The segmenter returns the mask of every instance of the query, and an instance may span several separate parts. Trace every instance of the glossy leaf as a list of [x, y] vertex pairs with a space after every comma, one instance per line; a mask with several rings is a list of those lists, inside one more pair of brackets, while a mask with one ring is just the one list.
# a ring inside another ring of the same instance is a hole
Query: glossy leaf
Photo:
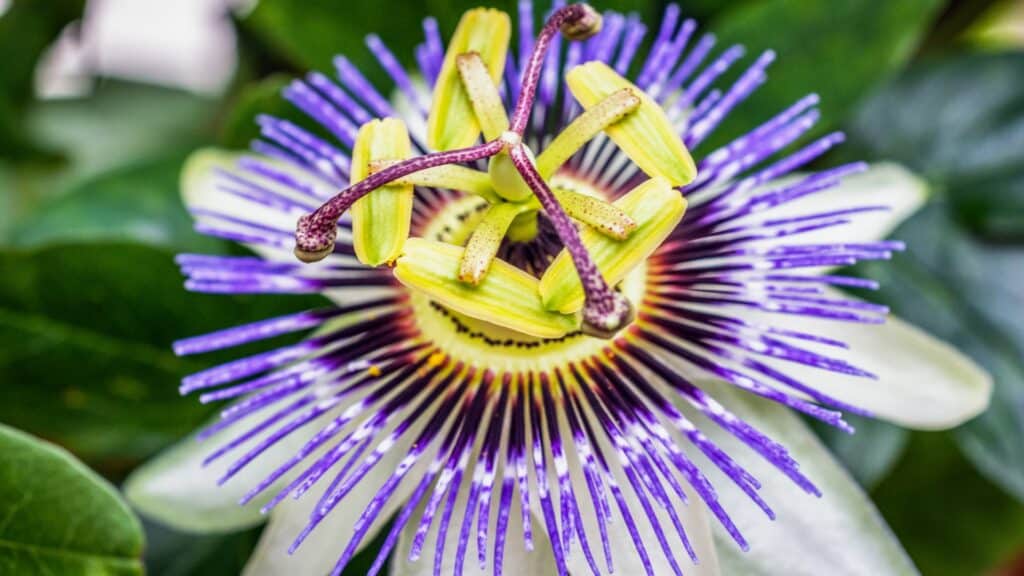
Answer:
[[0, 14], [0, 53], [4, 54], [4, 64], [0, 69], [0, 157], [7, 159], [30, 159], [41, 152], [36, 142], [25, 133], [24, 110], [33, 97], [35, 73], [38, 60], [69, 23], [80, 17], [84, 7], [84, 0], [55, 0], [42, 7], [30, 1], [16, 2]]
[[62, 449], [0, 424], [0, 494], [4, 495], [4, 520], [0, 525], [0, 573], [13, 575], [56, 574], [63, 576], [141, 576], [142, 532], [138, 521], [118, 496], [114, 488]]
[[1006, 571], [994, 570], [997, 566], [1010, 564], [1024, 545], [1024, 507], [971, 467], [971, 463], [962, 456], [950, 434], [914, 433], [911, 438], [902, 460], [885, 481], [872, 492], [873, 498], [923, 574], [930, 576], [961, 576], [971, 574], [1013, 574], [1012, 568]]
[[[162, 228], [164, 232], [148, 235], [144, 240], [152, 241], [184, 225], [183, 211], [170, 202], [176, 202], [177, 176], [172, 165], [203, 140], [214, 108], [212, 101], [182, 91], [109, 80], [100, 84], [86, 97], [36, 102], [26, 113], [26, 128], [40, 144], [50, 150], [59, 150], [64, 160], [59, 166], [41, 167], [19, 166], [11, 170], [11, 179], [0, 183], [0, 211], [0, 240], [22, 242], [75, 238], [76, 232], [85, 231], [91, 239], [101, 230], [111, 227], [112, 237], [125, 232], [129, 225], [138, 225], [140, 215], [150, 217], [144, 228], [152, 233]], [[87, 204], [91, 194], [97, 194], [95, 201], [127, 218], [124, 226], [114, 218], [106, 218]], [[41, 234], [27, 233], [24, 229], [37, 219], [45, 220]], [[51, 218], [67, 231], [46, 228]], [[118, 189], [109, 195], [100, 191], [109, 184]], [[69, 206], [60, 202], [67, 196], [78, 196]], [[166, 222], [153, 220], [166, 208]], [[128, 195], [126, 188], [138, 187], [137, 196]]]
[[865, 155], [898, 161], [926, 177], [931, 185], [948, 196], [959, 220], [975, 232], [990, 238], [1019, 242], [1024, 241], [1024, 99], [1019, 80], [1024, 74], [1024, 53], [1009, 53], [1000, 55], [972, 55], [934, 62], [917, 67], [873, 96], [857, 113], [851, 131], [851, 149]]
[[252, 551], [259, 537], [259, 528], [230, 534], [196, 535], [177, 531], [153, 522], [142, 520], [146, 533], [146, 546], [144, 557], [147, 574], [166, 576], [221, 576], [229, 574], [239, 574]]
[[209, 252], [224, 251], [224, 245], [194, 233], [192, 219], [183, 207], [178, 194], [180, 174], [186, 156], [179, 153], [168, 156], [124, 166], [85, 181], [43, 206], [32, 214], [20, 220], [11, 234], [11, 243], [18, 246], [36, 246], [65, 241], [135, 241], [155, 246], [186, 250]]
[[768, 71], [769, 80], [746, 102], [736, 108], [703, 149], [709, 150], [751, 129], [808, 93], [818, 93], [821, 97], [822, 120], [818, 129], [822, 131], [842, 120], [853, 106], [875, 86], [904, 65], [945, 3], [941, 0], [895, 0], [879, 3], [856, 0], [838, 0], [827, 2], [815, 0], [769, 0], [758, 2], [748, 2], [725, 12], [712, 22], [711, 31], [717, 35], [719, 46], [744, 45], [749, 55], [772, 49], [779, 55]]
[[171, 253], [151, 247], [123, 243], [57, 244], [30, 251], [0, 251], [0, 366], [0, 420], [60, 442], [85, 459], [119, 467], [147, 455], [189, 432], [205, 419], [211, 408], [177, 394], [180, 377], [209, 366], [211, 362], [237, 355], [238, 351], [199, 359], [174, 357], [170, 347], [173, 340], [280, 313], [323, 305], [320, 298], [277, 299], [196, 295], [185, 292]]

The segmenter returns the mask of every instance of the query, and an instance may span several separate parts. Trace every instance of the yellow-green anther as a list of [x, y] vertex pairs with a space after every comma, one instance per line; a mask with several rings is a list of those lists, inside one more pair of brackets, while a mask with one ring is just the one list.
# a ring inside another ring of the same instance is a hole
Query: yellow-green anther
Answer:
[[[632, 217], [638, 225], [625, 241], [612, 239], [593, 230], [581, 230], [581, 240], [608, 284], [613, 286], [619, 282], [635, 267], [644, 261], [655, 251], [678, 224], [686, 208], [686, 201], [666, 178], [656, 177], [641, 184], [613, 203]], [[584, 304], [584, 292], [570, 255], [564, 248], [545, 272], [539, 283], [540, 295], [546, 309], [568, 314], [580, 310]]]
[[[480, 196], [490, 203], [496, 203], [502, 201], [493, 188], [490, 177], [487, 173], [456, 164], [449, 164], [426, 169], [411, 174], [395, 181], [399, 184], [456, 190]], [[380, 171], [395, 163], [394, 161], [371, 162], [371, 173]]]
[[509, 128], [509, 121], [497, 87], [480, 55], [476, 51], [456, 56], [456, 64], [463, 86], [466, 91], [485, 139], [489, 141], [497, 138]]
[[523, 204], [518, 204], [503, 202], [490, 206], [481, 220], [477, 225], [465, 247], [459, 269], [458, 277], [461, 281], [476, 285], [480, 283], [486, 275], [511, 224], [518, 215], [528, 208]]
[[480, 134], [481, 128], [468, 93], [459, 75], [457, 60], [459, 55], [474, 52], [478, 53], [495, 86], [504, 72], [505, 62], [510, 37], [511, 25], [509, 16], [500, 10], [478, 8], [466, 12], [462, 17], [448, 46], [443, 63], [434, 88], [427, 128], [427, 143], [430, 148], [443, 151], [467, 147], [475, 143]]
[[[354, 203], [351, 208], [353, 246], [356, 257], [365, 264], [375, 266], [392, 262], [401, 252], [404, 243], [408, 237], [413, 206], [413, 186], [406, 184], [391, 184], [372, 191]], [[411, 142], [405, 125], [401, 120], [388, 118], [381, 120], [373, 120], [361, 126], [353, 147], [350, 180], [353, 185], [371, 174], [371, 163], [378, 161], [394, 161], [408, 158], [411, 154]]]
[[532, 196], [533, 192], [523, 179], [521, 174], [514, 165], [508, 153], [503, 151], [489, 159], [488, 172], [494, 190], [503, 198], [512, 202], [520, 202]]
[[579, 329], [580, 321], [578, 315], [565, 315], [543, 309], [538, 290], [538, 281], [531, 275], [501, 260], [494, 261], [489, 272], [477, 286], [460, 281], [456, 276], [465, 249], [454, 245], [418, 238], [410, 238], [405, 244], [402, 256], [398, 259], [394, 271], [395, 277], [405, 286], [423, 293], [437, 303], [456, 312], [493, 324], [540, 338], [557, 338]]
[[664, 177], [674, 186], [682, 186], [692, 181], [696, 175], [696, 168], [692, 157], [661, 107], [645, 93], [602, 62], [590, 62], [573, 68], [567, 75], [566, 80], [574, 96], [584, 108], [589, 110], [617, 91], [626, 88], [633, 90], [642, 99], [639, 107], [616, 123], [606, 127], [605, 132], [647, 175]]
[[612, 93], [574, 119], [549, 145], [537, 158], [537, 170], [545, 179], [549, 178], [574, 154], [601, 132], [638, 108], [641, 103], [641, 97], [632, 88], [622, 88]]
[[570, 190], [554, 188], [553, 193], [566, 212], [574, 219], [588, 225], [605, 235], [620, 240], [625, 240], [637, 227], [637, 222], [623, 210], [615, 205], [593, 197]]

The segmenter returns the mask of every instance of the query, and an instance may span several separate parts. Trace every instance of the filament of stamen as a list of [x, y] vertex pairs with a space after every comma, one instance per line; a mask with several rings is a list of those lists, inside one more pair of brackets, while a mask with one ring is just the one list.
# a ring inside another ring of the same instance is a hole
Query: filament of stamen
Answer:
[[462, 281], [475, 285], [479, 284], [489, 269], [500, 247], [502, 240], [515, 218], [527, 209], [526, 205], [504, 202], [490, 206], [483, 218], [474, 230], [465, 248], [460, 264], [458, 277]]
[[586, 110], [571, 122], [550, 144], [537, 158], [537, 168], [542, 177], [549, 178], [574, 154], [602, 131], [639, 107], [641, 103], [640, 97], [631, 88], [624, 88], [606, 97], [598, 104]]

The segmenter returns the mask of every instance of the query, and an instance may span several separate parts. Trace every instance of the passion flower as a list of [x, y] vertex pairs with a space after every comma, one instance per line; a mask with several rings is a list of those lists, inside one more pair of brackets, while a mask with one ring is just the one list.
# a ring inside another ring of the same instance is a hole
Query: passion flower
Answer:
[[[715, 380], [851, 432], [842, 413], [874, 414], [919, 427], [951, 426], [984, 408], [988, 378], [954, 352], [895, 320], [884, 326], [886, 308], [844, 296], [834, 288], [871, 289], [875, 283], [830, 271], [859, 261], [885, 259], [902, 244], [878, 239], [920, 202], [920, 191], [903, 171], [855, 163], [810, 173], [797, 173], [843, 140], [839, 133], [800, 143], [818, 119], [816, 96], [805, 97], [722, 148], [691, 158], [727, 115], [765, 81], [773, 53], [761, 54], [729, 87], [713, 87], [743, 54], [737, 46], [708, 61], [713, 38], [690, 43], [696, 27], [671, 6], [647, 55], [637, 56], [645, 30], [636, 18], [600, 14], [585, 4], [556, 5], [535, 37], [531, 2], [522, 1], [517, 52], [510, 54], [511, 18], [498, 10], [474, 9], [464, 16], [444, 49], [435, 21], [427, 20], [416, 71], [407, 73], [378, 37], [367, 43], [396, 85], [393, 100], [378, 92], [346, 58], [337, 58], [337, 79], [314, 73], [291, 84], [284, 95], [334, 139], [277, 118], [261, 118], [262, 137], [247, 156], [199, 152], [186, 168], [186, 195], [201, 232], [249, 245], [259, 257], [180, 255], [189, 290], [224, 293], [323, 294], [336, 304], [178, 341], [174, 349], [182, 356], [215, 351], [287, 334], [309, 332], [301, 341], [194, 373], [180, 387], [205, 402], [234, 400], [200, 437], [221, 439], [206, 459], [248, 510], [254, 505], [294, 530], [290, 552], [327, 549], [336, 575], [384, 525], [387, 530], [371, 573], [377, 573], [395, 548], [394, 572], [431, 561], [433, 574], [481, 570], [530, 574], [672, 574], [717, 572], [704, 512], [709, 511], [742, 550], [747, 540], [705, 473], [716, 468], [770, 518], [776, 516], [741, 454], [727, 453], [709, 434], [713, 427], [732, 435], [810, 495], [821, 492], [786, 449], [708, 393]], [[173, 454], [130, 483], [129, 494], [155, 515], [162, 484], [148, 479], [176, 461]], [[284, 548], [259, 551], [262, 561], [288, 571]], [[290, 495], [301, 500], [301, 513], [277, 516]], [[916, 357], [939, 349], [942, 359]], [[225, 511], [224, 526], [240, 525]]]

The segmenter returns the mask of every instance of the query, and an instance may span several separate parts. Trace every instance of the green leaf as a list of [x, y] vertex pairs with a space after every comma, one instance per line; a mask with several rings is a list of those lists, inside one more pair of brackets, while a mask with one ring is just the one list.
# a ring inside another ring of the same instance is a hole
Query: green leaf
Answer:
[[975, 241], [954, 223], [940, 204], [926, 209], [897, 230], [894, 236], [906, 241], [911, 249], [883, 265], [873, 264], [861, 268], [866, 274], [882, 282], [883, 287], [874, 297], [891, 306], [894, 312], [952, 344], [984, 366], [994, 377], [995, 385], [989, 410], [957, 430], [954, 435], [966, 455], [995, 482], [1020, 499], [1024, 500], [1024, 432], [1024, 334], [1015, 314], [1008, 312], [1024, 309], [1024, 293], [1020, 292], [1024, 262], [1024, 247], [986, 246]]
[[972, 469], [971, 464], [960, 455], [950, 434], [913, 433], [907, 448], [906, 456], [891, 474], [872, 494], [877, 505], [923, 573], [929, 576], [956, 576], [990, 574], [1013, 574], [1013, 571], [999, 572], [995, 568], [1008, 562], [1024, 548], [1024, 507]]
[[84, 6], [84, 0], [54, 0], [46, 4], [45, 8], [30, 0], [19, 0], [14, 2], [0, 18], [0, 54], [4, 54], [3, 65], [0, 69], [0, 157], [17, 160], [30, 159], [40, 154], [41, 150], [24, 132], [24, 109], [33, 97], [35, 71], [38, 59], [69, 23], [80, 17]]
[[19, 246], [33, 246], [62, 241], [124, 240], [183, 250], [211, 252], [224, 250], [223, 243], [208, 239], [193, 231], [192, 219], [182, 205], [178, 191], [180, 174], [185, 157], [182, 153], [124, 166], [83, 182], [20, 221], [11, 234], [11, 244]]
[[[1024, 331], [1015, 312], [1024, 308], [1024, 294], [1020, 289], [1024, 267], [1024, 246], [1009, 242], [1024, 239], [1024, 122], [1024, 96], [1017, 81], [1024, 71], [1024, 54], [970, 55], [927, 63], [912, 70], [871, 97], [857, 114], [850, 131], [857, 156], [893, 158], [918, 171], [938, 193], [939, 201], [893, 234], [907, 242], [909, 250], [883, 265], [863, 266], [865, 272], [882, 281], [883, 289], [877, 296], [898, 314], [950, 342], [982, 364], [994, 377], [995, 385], [990, 410], [956, 432], [955, 437], [969, 459], [994, 482], [1024, 501], [1024, 412]], [[1004, 242], [998, 245], [985, 244], [985, 240], [994, 237]]]
[[721, 144], [761, 123], [808, 93], [820, 93], [822, 116], [818, 129], [822, 130], [844, 118], [848, 110], [875, 85], [908, 61], [922, 37], [944, 4], [944, 0], [893, 0], [885, 2], [866, 2], [862, 0], [768, 0], [761, 2], [750, 2], [725, 13], [713, 22], [712, 31], [717, 34], [720, 47], [742, 43], [752, 55], [767, 49], [776, 50], [779, 59], [768, 70], [769, 79], [749, 100], [736, 108], [709, 144]]
[[719, 525], [715, 525], [715, 541], [723, 574], [751, 576], [809, 576], [914, 575], [917, 571], [868, 498], [800, 419], [785, 407], [753, 396], [721, 382], [701, 381], [699, 385], [738, 417], [783, 445], [800, 465], [800, 470], [824, 493], [820, 499], [807, 494], [748, 446], [706, 419], [691, 412], [695, 425], [762, 483], [761, 495], [778, 515], [773, 522], [711, 463], [702, 457], [698, 458], [701, 468], [713, 482], [722, 504], [752, 546], [748, 552], [742, 552]]
[[[89, 97], [36, 103], [26, 112], [26, 127], [36, 140], [48, 148], [62, 151], [66, 162], [58, 166], [17, 165], [9, 167], [7, 180], [0, 179], [0, 197], [4, 197], [0, 222], [0, 239], [6, 239], [20, 221], [50, 207], [49, 202], [97, 184], [106, 184], [102, 177], [109, 172], [126, 170], [125, 166], [155, 163], [176, 156], [181, 156], [207, 139], [205, 133], [214, 109], [213, 103], [185, 92], [122, 82], [103, 81]], [[173, 182], [166, 191], [168, 200], [176, 198], [176, 180], [169, 180], [169, 167], [162, 182]], [[156, 182], [145, 187], [152, 189]], [[79, 205], [86, 200], [79, 197]]]
[[0, 420], [57, 441], [89, 461], [102, 463], [112, 473], [187, 434], [210, 414], [210, 407], [203, 407], [193, 398], [180, 398], [176, 389], [182, 376], [209, 366], [211, 362], [238, 355], [239, 351], [195, 359], [175, 357], [170, 347], [173, 340], [281, 313], [322, 305], [321, 298], [266, 298], [187, 294], [170, 252], [146, 246], [122, 243], [56, 244], [29, 251], [0, 251], [0, 364]]
[[898, 161], [921, 174], [948, 197], [959, 221], [983, 236], [1003, 240], [1024, 241], [1024, 92], [1020, 87], [1020, 78], [1024, 77], [1024, 52], [996, 55], [966, 55], [917, 67], [870, 98], [857, 113], [850, 131], [852, 149], [877, 157]]
[[141, 556], [143, 543], [141, 527], [126, 505], [119, 498], [114, 488], [62, 449], [0, 424], [0, 492], [4, 497], [3, 521], [0, 525], [0, 573], [13, 575], [56, 574], [63, 576], [125, 576], [142, 574]]

